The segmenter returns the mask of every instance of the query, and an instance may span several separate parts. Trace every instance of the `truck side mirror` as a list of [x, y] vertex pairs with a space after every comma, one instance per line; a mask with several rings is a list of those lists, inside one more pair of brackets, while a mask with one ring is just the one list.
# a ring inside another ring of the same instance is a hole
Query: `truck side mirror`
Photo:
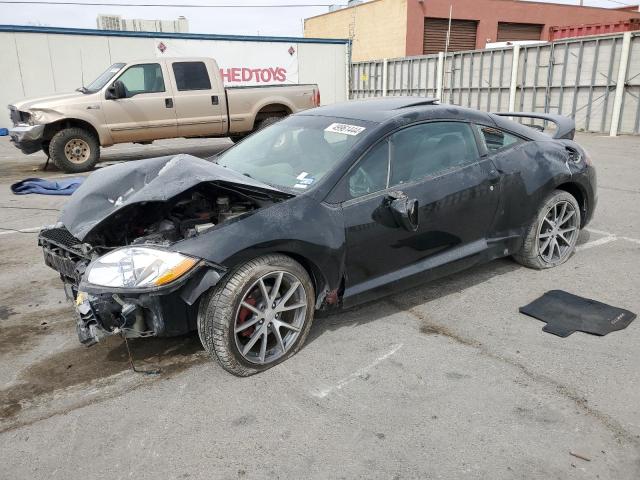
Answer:
[[126, 98], [127, 96], [126, 89], [122, 81], [117, 80], [106, 90], [106, 99], [113, 99]]

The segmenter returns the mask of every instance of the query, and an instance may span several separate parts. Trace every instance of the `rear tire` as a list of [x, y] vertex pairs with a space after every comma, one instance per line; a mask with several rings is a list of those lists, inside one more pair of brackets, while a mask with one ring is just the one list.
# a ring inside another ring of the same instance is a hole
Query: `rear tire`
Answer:
[[296, 261], [286, 255], [272, 254], [254, 259], [229, 272], [219, 283], [205, 294], [201, 300], [198, 315], [198, 331], [201, 342], [211, 357], [216, 359], [225, 370], [237, 376], [247, 376], [263, 371], [276, 365], [294, 355], [303, 345], [311, 327], [314, 315], [315, 299], [314, 287], [305, 269]]
[[529, 268], [541, 269], [553, 268], [566, 262], [574, 252], [581, 224], [580, 209], [579, 205], [574, 196], [565, 191], [556, 190], [547, 196], [533, 221], [527, 230], [522, 247], [513, 257], [517, 262]]
[[66, 128], [56, 133], [51, 140], [49, 146], [49, 150], [50, 156], [56, 166], [61, 170], [68, 173], [77, 173], [89, 171], [95, 166], [98, 161], [100, 156], [99, 143], [96, 137], [90, 132], [81, 128]]
[[284, 118], [286, 117], [282, 116], [267, 116], [269, 117], [262, 118], [257, 124], [255, 131], [258, 131], [278, 122]]

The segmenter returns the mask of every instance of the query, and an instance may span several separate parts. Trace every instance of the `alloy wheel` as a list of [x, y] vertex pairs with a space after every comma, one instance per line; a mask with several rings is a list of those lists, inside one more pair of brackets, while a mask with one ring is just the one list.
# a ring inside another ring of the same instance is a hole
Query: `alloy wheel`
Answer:
[[564, 260], [573, 251], [578, 235], [578, 228], [576, 210], [573, 204], [565, 200], [561, 200], [550, 207], [546, 213], [539, 227], [538, 236], [538, 252], [543, 261], [550, 263], [558, 263]]
[[300, 280], [291, 273], [282, 271], [275, 271], [262, 276], [246, 291], [236, 311], [234, 323], [234, 335], [237, 349], [246, 361], [257, 364], [267, 364], [273, 362], [287, 353], [295, 343], [301, 332], [305, 322], [307, 313], [307, 298], [305, 290]]

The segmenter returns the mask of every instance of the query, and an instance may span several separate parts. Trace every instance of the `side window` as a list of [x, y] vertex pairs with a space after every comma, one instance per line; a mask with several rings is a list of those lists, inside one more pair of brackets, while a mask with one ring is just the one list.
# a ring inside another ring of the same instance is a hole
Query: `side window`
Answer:
[[165, 92], [165, 84], [160, 64], [153, 64], [145, 64], [135, 65], [127, 69], [118, 79], [124, 84], [127, 98], [144, 93]]
[[204, 62], [174, 62], [172, 66], [176, 82], [177, 89], [180, 91], [201, 90], [210, 90], [211, 88], [210, 79]]
[[348, 179], [348, 192], [349, 198], [355, 198], [379, 191], [387, 188], [389, 171], [389, 142], [386, 140], [379, 143], [371, 150], [366, 155], [349, 174]]
[[480, 133], [490, 154], [515, 145], [525, 141], [516, 136], [495, 128], [483, 126], [479, 126]]
[[477, 162], [479, 157], [479, 153], [474, 135], [470, 125], [460, 122], [432, 122], [406, 128], [396, 133], [391, 136], [391, 179], [390, 186], [413, 181], [451, 169], [458, 168]]

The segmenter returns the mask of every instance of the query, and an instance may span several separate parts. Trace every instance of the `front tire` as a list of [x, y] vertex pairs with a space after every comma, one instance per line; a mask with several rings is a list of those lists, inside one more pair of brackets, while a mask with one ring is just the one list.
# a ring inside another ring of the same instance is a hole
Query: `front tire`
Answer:
[[565, 263], [574, 252], [581, 224], [580, 207], [575, 197], [565, 191], [555, 190], [546, 198], [536, 216], [528, 229], [522, 246], [519, 252], [514, 255], [514, 259], [519, 263], [530, 268], [539, 269], [551, 268]]
[[49, 146], [49, 151], [51, 158], [56, 166], [61, 170], [67, 173], [77, 173], [89, 171], [95, 166], [98, 161], [100, 156], [99, 143], [96, 137], [90, 132], [81, 128], [66, 128], [56, 133], [51, 140]]
[[237, 376], [247, 376], [266, 370], [294, 355], [302, 346], [309, 332], [313, 320], [315, 299], [314, 287], [306, 271], [298, 262], [284, 255], [274, 254], [260, 257], [246, 263], [229, 272], [221, 282], [204, 295], [200, 303], [198, 315], [198, 331], [202, 344], [209, 354], [218, 361], [225, 370]]

